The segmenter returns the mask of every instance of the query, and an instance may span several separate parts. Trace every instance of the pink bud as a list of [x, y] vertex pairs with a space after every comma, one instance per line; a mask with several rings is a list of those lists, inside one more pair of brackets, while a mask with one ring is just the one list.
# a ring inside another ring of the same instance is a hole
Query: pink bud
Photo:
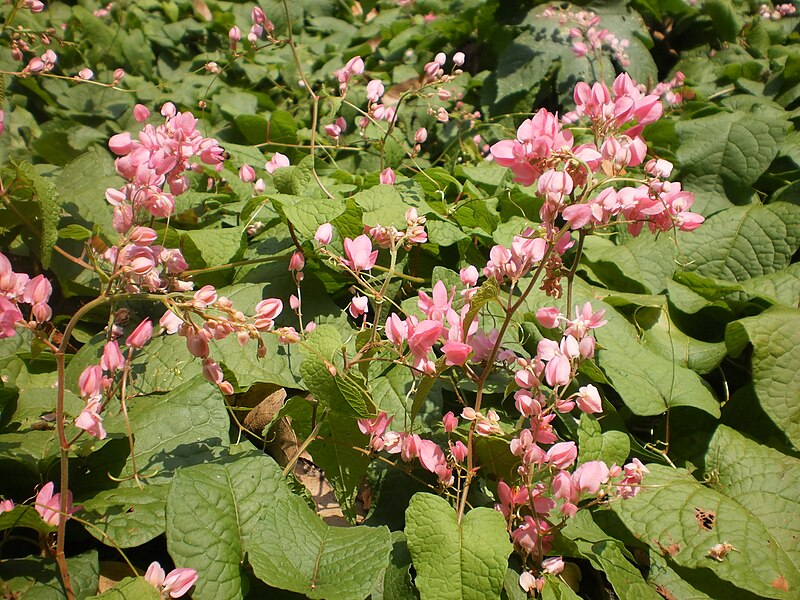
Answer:
[[241, 40], [241, 31], [238, 26], [234, 26], [229, 30], [228, 35], [229, 39], [232, 43], [232, 45]]
[[108, 144], [109, 148], [116, 154], [121, 156], [130, 153], [132, 148], [132, 143], [130, 133], [124, 131], [123, 133], [117, 134], [111, 137]]
[[263, 11], [260, 7], [254, 7], [251, 11], [251, 20], [255, 23], [260, 25], [264, 25], [266, 19], [265, 15]]
[[112, 340], [105, 344], [100, 363], [101, 368], [111, 374], [123, 366], [125, 361], [118, 344], [117, 340]]
[[52, 286], [48, 279], [43, 275], [38, 275], [26, 283], [23, 295], [24, 301], [31, 304], [46, 303], [49, 299], [52, 292]]
[[263, 194], [265, 190], [265, 183], [263, 179], [259, 178], [254, 183], [253, 188], [255, 193], [258, 194]]
[[295, 311], [299, 309], [301, 305], [300, 300], [296, 295], [292, 294], [289, 300], [290, 308]]
[[369, 302], [367, 297], [361, 296], [355, 296], [352, 300], [348, 308], [348, 311], [353, 318], [357, 318], [367, 312], [369, 307]]
[[447, 59], [445, 53], [441, 52], [438, 52], [434, 58], [435, 63], [436, 62], [440, 64], [438, 65], [444, 65]]
[[369, 82], [367, 86], [367, 97], [369, 101], [375, 103], [379, 102], [380, 98], [383, 94], [385, 89], [381, 81], [376, 79]]
[[161, 108], [160, 113], [163, 117], [170, 118], [175, 117], [177, 113], [177, 109], [175, 105], [171, 102], [166, 102]]
[[253, 167], [247, 164], [243, 164], [239, 171], [239, 176], [240, 180], [246, 183], [254, 182], [256, 173]]
[[331, 223], [324, 223], [320, 225], [315, 234], [315, 239], [322, 245], [326, 245], [331, 242], [333, 231]]
[[453, 56], [453, 62], [455, 66], [459, 67], [463, 65], [465, 61], [465, 54], [462, 52], [456, 52]]
[[426, 142], [428, 135], [428, 133], [426, 128], [423, 127], [418, 129], [415, 133], [415, 141], [420, 144]]
[[545, 328], [557, 328], [561, 315], [560, 311], [554, 307], [543, 307], [536, 311], [536, 318]]
[[193, 295], [194, 300], [193, 304], [198, 308], [204, 308], [214, 303], [217, 299], [216, 289], [211, 285], [205, 285]]
[[102, 369], [100, 365], [91, 365], [86, 367], [79, 377], [78, 383], [81, 397], [86, 398], [91, 398], [101, 395], [103, 377], [102, 373]]
[[120, 68], [118, 68], [114, 70], [113, 75], [115, 82], [117, 82], [121, 80], [125, 75], [126, 74], [124, 70]]
[[300, 271], [304, 268], [305, 260], [302, 252], [296, 250], [292, 255], [290, 259], [288, 270], [291, 271]]
[[88, 68], [84, 68], [79, 71], [77, 77], [83, 80], [90, 80], [93, 78], [94, 74], [92, 70]]
[[134, 118], [137, 122], [141, 123], [145, 121], [149, 118], [151, 113], [147, 107], [142, 104], [137, 104], [134, 106], [133, 113]]
[[389, 167], [388, 167], [382, 171], [380, 175], [380, 183], [387, 185], [394, 185], [396, 180], [396, 176], [393, 170]]
[[447, 111], [444, 107], [439, 107], [436, 113], [436, 119], [440, 122], [445, 123], [449, 121], [449, 115]]
[[458, 425], [458, 419], [451, 410], [444, 415], [442, 420], [444, 428], [447, 433], [450, 433], [456, 429]]
[[153, 334], [153, 326], [150, 319], [144, 319], [126, 339], [126, 345], [131, 348], [140, 349], [150, 340]]
[[476, 267], [472, 265], [467, 267], [460, 270], [460, 276], [461, 282], [465, 285], [470, 286], [474, 286], [477, 282], [479, 275]]
[[210, 383], [219, 384], [224, 380], [224, 376], [219, 364], [209, 358], [204, 358], [202, 362], [203, 366], [203, 375]]

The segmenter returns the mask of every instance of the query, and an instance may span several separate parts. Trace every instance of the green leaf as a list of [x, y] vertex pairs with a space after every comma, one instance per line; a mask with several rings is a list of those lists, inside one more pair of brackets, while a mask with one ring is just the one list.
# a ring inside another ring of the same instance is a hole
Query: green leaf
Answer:
[[362, 222], [367, 226], [372, 227], [379, 224], [385, 227], [393, 226], [403, 232], [406, 228], [405, 212], [408, 208], [401, 196], [394, 186], [386, 185], [379, 185], [355, 194], [352, 198], [362, 210]]
[[585, 237], [584, 247], [585, 259], [606, 286], [615, 290], [633, 292], [662, 293], [676, 269], [674, 258], [677, 253], [676, 244], [666, 236], [657, 237], [647, 235], [631, 238], [618, 245], [609, 240], [596, 236]]
[[105, 190], [110, 187], [117, 189], [123, 185], [123, 179], [115, 174], [114, 163], [108, 153], [97, 147], [92, 147], [89, 151], [77, 157], [64, 167], [58, 178], [58, 186], [63, 208], [81, 224], [91, 229], [96, 223], [108, 240], [116, 241], [118, 234], [111, 223], [113, 213], [105, 199]]
[[267, 139], [267, 131], [268, 123], [266, 118], [260, 115], [245, 114], [241, 114], [234, 117], [234, 122], [238, 130], [249, 144], [263, 144]]
[[389, 564], [382, 578], [376, 580], [371, 595], [372, 600], [419, 600], [419, 595], [412, 581], [410, 570], [412, 560], [406, 543], [405, 536], [402, 531], [393, 531], [392, 536], [392, 550]]
[[474, 294], [470, 300], [470, 307], [463, 321], [464, 334], [465, 336], [473, 320], [483, 306], [498, 298], [500, 290], [496, 279], [490, 277], [485, 280]]
[[744, 207], [731, 207], [712, 216], [697, 230], [688, 234], [681, 234], [679, 238], [681, 251], [688, 271], [707, 277], [736, 282], [778, 271], [788, 267], [792, 257], [800, 245], [800, 206], [782, 202], [775, 202], [765, 206], [755, 205]]
[[585, 413], [581, 413], [578, 431], [578, 444], [580, 451], [578, 463], [593, 461], [602, 461], [609, 465], [614, 464], [620, 465], [624, 464], [630, 452], [630, 442], [628, 437], [624, 432], [614, 430], [602, 432], [598, 420]]
[[61, 214], [61, 209], [58, 192], [55, 185], [37, 173], [32, 165], [28, 162], [23, 162], [18, 167], [19, 176], [31, 187], [33, 201], [39, 209], [39, 213], [36, 217], [40, 225], [39, 254], [42, 265], [46, 270], [50, 265], [52, 249], [58, 238], [58, 226]]
[[542, 593], [542, 600], [580, 600], [580, 598], [572, 589], [569, 585], [556, 576], [545, 576], [545, 584]]
[[678, 121], [675, 127], [679, 142], [677, 157], [684, 189], [695, 192], [702, 191], [693, 209], [705, 216], [729, 205], [728, 200], [738, 204], [749, 202], [752, 194], [750, 187], [769, 166], [777, 154], [788, 126], [786, 121], [776, 118], [775, 112], [754, 108], [751, 112], [724, 112], [692, 120]]
[[167, 500], [166, 513], [167, 544], [170, 554], [179, 566], [195, 568], [202, 575], [198, 580], [193, 596], [197, 600], [242, 597], [244, 573], [241, 568], [246, 554], [258, 546], [257, 533], [269, 513], [274, 513], [290, 495], [279, 468], [270, 457], [241, 457], [228, 464], [205, 464], [181, 470], [176, 474]]
[[252, 536], [253, 547], [249, 550], [248, 558], [256, 576], [271, 586], [304, 594], [310, 599], [353, 600], [367, 598], [375, 581], [381, 577], [388, 564], [392, 545], [389, 531], [386, 527], [372, 528], [363, 526], [348, 528], [330, 527], [319, 519], [300, 498], [292, 496], [281, 502], [280, 510], [270, 510], [264, 514]]
[[281, 209], [287, 220], [294, 228], [301, 242], [313, 240], [319, 225], [332, 222], [344, 212], [346, 207], [344, 202], [338, 199], [320, 198], [303, 198], [292, 204], [280, 202]]
[[[784, 549], [778, 537], [785, 540], [786, 536], [773, 528], [775, 508], [768, 503], [780, 497], [761, 495], [769, 490], [760, 489], [762, 485], [780, 491], [782, 506], [789, 507], [782, 498], [800, 498], [796, 477], [782, 482], [783, 474], [761, 460], [754, 471], [747, 470], [742, 492], [747, 495], [752, 487], [749, 480], [761, 467], [766, 477], [756, 479], [752, 488], [755, 493], [753, 501], [744, 504], [733, 489], [722, 486], [707, 487], [683, 470], [651, 464], [639, 494], [632, 498], [612, 503], [611, 507], [631, 532], [653, 550], [669, 557], [673, 564], [692, 569], [708, 569], [718, 577], [743, 589], [768, 598], [792, 598], [800, 583], [796, 542]], [[712, 546], [726, 542], [736, 549], [719, 561], [709, 556]]]
[[[0, 580], [4, 594], [11, 598], [23, 598], [27, 600], [61, 600], [66, 598], [55, 561], [50, 558], [27, 557], [0, 560]], [[97, 590], [99, 578], [98, 552], [93, 550], [67, 559], [67, 565], [76, 598], [85, 598]]]
[[33, 506], [23, 505], [17, 505], [13, 510], [0, 513], [0, 531], [18, 527], [24, 527], [33, 529], [42, 534], [49, 534], [57, 529], [44, 522], [42, 518]]
[[414, 566], [417, 572], [416, 583], [423, 600], [478, 600], [498, 598], [502, 589], [508, 561], [512, 548], [506, 529], [505, 521], [500, 513], [491, 509], [481, 507], [470, 510], [459, 524], [456, 512], [445, 499], [427, 493], [418, 493], [412, 498], [406, 513], [406, 524], [405, 531]]
[[775, 307], [759, 315], [730, 323], [726, 329], [725, 340], [730, 354], [734, 357], [738, 356], [750, 342], [753, 346], [752, 361], [752, 381], [756, 395], [763, 410], [785, 433], [787, 437], [796, 448], [800, 448], [800, 404], [797, 399], [800, 386], [800, 355], [797, 351], [800, 346], [800, 310]]
[[81, 502], [83, 509], [80, 514], [81, 518], [94, 526], [87, 527], [87, 531], [101, 542], [108, 543], [109, 539], [122, 548], [132, 548], [146, 543], [162, 534], [165, 529], [165, 505], [170, 486], [168, 483], [140, 488], [134, 486], [118, 488], [101, 492], [89, 499]]
[[191, 268], [215, 267], [240, 260], [243, 255], [246, 244], [246, 237], [244, 231], [238, 227], [225, 229], [204, 229], [184, 232], [181, 237], [181, 244], [183, 253]]
[[113, 588], [99, 595], [90, 597], [86, 600], [159, 600], [160, 595], [156, 588], [141, 577], [129, 577], [123, 579]]
[[711, 22], [720, 40], [727, 42], [735, 42], [739, 33], [743, 26], [743, 19], [739, 15], [731, 0], [706, 0], [702, 6], [703, 11], [707, 13], [711, 18]]
[[58, 230], [58, 237], [61, 239], [71, 239], [81, 241], [89, 239], [92, 235], [92, 232], [88, 229], [80, 225], [72, 224]]

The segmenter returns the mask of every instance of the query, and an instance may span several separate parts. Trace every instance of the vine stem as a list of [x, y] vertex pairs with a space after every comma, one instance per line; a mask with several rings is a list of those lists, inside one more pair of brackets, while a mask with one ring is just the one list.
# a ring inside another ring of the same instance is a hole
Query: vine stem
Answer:
[[334, 199], [333, 195], [325, 186], [322, 182], [316, 170], [315, 163], [316, 136], [318, 121], [320, 96], [314, 92], [306, 76], [295, 45], [292, 29], [292, 23], [287, 0], [282, 0], [287, 23], [288, 39], [288, 43], [296, 64], [301, 81], [312, 99], [312, 117], [310, 147], [310, 153], [312, 164], [312, 173], [321, 190], [325, 193], [328, 198]]

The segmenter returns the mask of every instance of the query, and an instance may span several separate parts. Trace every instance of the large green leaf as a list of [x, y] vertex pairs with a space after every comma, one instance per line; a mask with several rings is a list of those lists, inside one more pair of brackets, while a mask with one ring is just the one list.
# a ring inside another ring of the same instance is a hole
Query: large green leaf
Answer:
[[18, 527], [24, 527], [36, 530], [42, 534], [52, 533], [56, 528], [49, 525], [45, 522], [33, 506], [23, 505], [17, 505], [13, 510], [0, 513], [0, 531]]
[[752, 382], [757, 397], [765, 413], [781, 428], [795, 447], [800, 448], [800, 372], [800, 310], [776, 307], [756, 316], [739, 320], [729, 324], [726, 331], [726, 343], [732, 356], [737, 357], [748, 344], [752, 343]]
[[731, 207], [712, 216], [696, 231], [679, 236], [681, 254], [678, 259], [685, 262], [686, 269], [704, 276], [735, 282], [775, 272], [787, 267], [800, 244], [800, 206], [782, 202], [775, 202], [765, 206], [753, 205], [742, 207]]
[[[774, 508], [760, 502], [759, 495], [766, 503], [778, 499], [777, 495], [769, 496], [769, 490], [760, 488], [765, 484], [775, 490], [781, 490], [781, 498], [787, 493], [787, 486], [794, 486], [789, 495], [798, 498], [797, 478], [782, 483], [774, 469], [760, 461], [755, 470], [762, 469], [766, 477], [756, 479], [755, 486], [744, 480], [743, 485], [757, 492], [754, 499], [745, 503], [734, 488], [718, 485], [707, 486], [693, 478], [687, 471], [650, 464], [651, 473], [645, 477], [640, 493], [632, 498], [612, 503], [612, 508], [635, 536], [679, 566], [694, 569], [708, 569], [718, 577], [748, 591], [769, 598], [793, 598], [800, 583], [795, 543], [789, 548], [784, 548], [779, 540], [786, 538], [771, 526], [774, 522]], [[725, 542], [736, 549], [717, 562], [710, 554], [712, 547]], [[747, 478], [755, 474], [747, 471]]]
[[405, 531], [414, 566], [417, 572], [416, 583], [423, 600], [486, 600], [498, 598], [502, 589], [509, 555], [512, 549], [507, 533], [505, 520], [499, 512], [486, 508], [475, 508], [468, 512], [460, 524], [455, 511], [445, 499], [430, 494], [418, 493], [412, 498], [406, 513], [406, 524]]
[[623, 432], [614, 430], [602, 432], [599, 422], [594, 418], [582, 412], [578, 430], [578, 442], [580, 451], [578, 463], [600, 460], [609, 465], [615, 464], [622, 465], [626, 460], [630, 452], [630, 442], [627, 434]]
[[[4, 594], [11, 598], [23, 598], [27, 600], [66, 600], [66, 595], [62, 586], [57, 566], [52, 558], [27, 557], [0, 560], [0, 581]], [[97, 551], [93, 550], [68, 559], [67, 564], [75, 596], [79, 599], [86, 598], [97, 590], [99, 578], [99, 568]]]
[[58, 192], [55, 184], [38, 174], [32, 165], [24, 161], [18, 168], [20, 176], [31, 189], [32, 198], [38, 209], [39, 214], [35, 216], [40, 229], [39, 233], [40, 237], [38, 249], [43, 268], [47, 269], [50, 265], [52, 249], [58, 238], [58, 226], [61, 214], [61, 209]]
[[251, 538], [253, 545], [249, 550], [248, 558], [256, 576], [272, 586], [304, 594], [311, 599], [342, 600], [361, 600], [369, 595], [374, 582], [381, 577], [388, 564], [392, 545], [389, 530], [384, 527], [374, 528], [368, 527], [338, 528], [328, 526], [312, 512], [300, 498], [292, 496], [281, 502], [278, 509], [265, 512]]
[[637, 292], [659, 293], [663, 291], [676, 269], [674, 258], [678, 251], [675, 242], [666, 236], [656, 238], [649, 235], [643, 235], [636, 238], [631, 238], [617, 245], [604, 238], [597, 236], [589, 236], [585, 239], [584, 248], [585, 259], [592, 268], [593, 273], [602, 278], [603, 283], [611, 289], [622, 291]]
[[729, 200], [739, 204], [749, 202], [752, 194], [750, 187], [769, 166], [779, 151], [788, 123], [777, 117], [774, 111], [762, 110], [757, 105], [749, 112], [725, 112], [690, 120], [676, 122], [675, 130], [680, 142], [677, 153], [678, 164], [685, 190], [700, 192], [694, 210], [706, 215], [730, 205]]
[[123, 548], [139, 546], [155, 538], [165, 531], [165, 505], [170, 484], [158, 484], [141, 488], [134, 486], [123, 486], [110, 490], [103, 491], [82, 502], [83, 510], [80, 517], [94, 526], [86, 528], [89, 533], [108, 545], [109, 540]]
[[246, 553], [251, 551], [259, 545], [254, 539], [268, 513], [278, 511], [290, 494], [283, 481], [280, 469], [270, 457], [241, 457], [227, 464], [205, 464], [182, 470], [176, 474], [167, 500], [166, 517], [167, 544], [172, 557], [178, 565], [196, 569], [202, 576], [197, 582], [193, 597], [199, 599], [242, 598], [245, 574], [242, 569]]

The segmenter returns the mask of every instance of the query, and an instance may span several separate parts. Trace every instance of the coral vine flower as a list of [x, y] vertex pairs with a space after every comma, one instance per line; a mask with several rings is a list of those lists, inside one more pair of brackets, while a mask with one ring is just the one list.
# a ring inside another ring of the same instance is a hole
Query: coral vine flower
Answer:
[[179, 568], [172, 570], [169, 574], [165, 574], [165, 572], [158, 562], [154, 561], [148, 568], [144, 577], [146, 581], [152, 585], [163, 594], [167, 594], [172, 598], [178, 598], [186, 594], [189, 590], [197, 581], [198, 575], [196, 570], [188, 568]]
[[[47, 525], [54, 527], [60, 523], [60, 507], [61, 497], [60, 493], [53, 495], [54, 487], [54, 482], [48, 482], [39, 491], [35, 499], [35, 508]], [[81, 507], [73, 507], [72, 502], [72, 492], [68, 491], [66, 510], [68, 519], [70, 515], [78, 511]]]
[[375, 265], [378, 254], [378, 250], [372, 251], [372, 243], [370, 239], [367, 235], [363, 234], [352, 240], [349, 238], [345, 238], [344, 243], [344, 249], [348, 259], [345, 263], [350, 268], [355, 271], [370, 270]]

